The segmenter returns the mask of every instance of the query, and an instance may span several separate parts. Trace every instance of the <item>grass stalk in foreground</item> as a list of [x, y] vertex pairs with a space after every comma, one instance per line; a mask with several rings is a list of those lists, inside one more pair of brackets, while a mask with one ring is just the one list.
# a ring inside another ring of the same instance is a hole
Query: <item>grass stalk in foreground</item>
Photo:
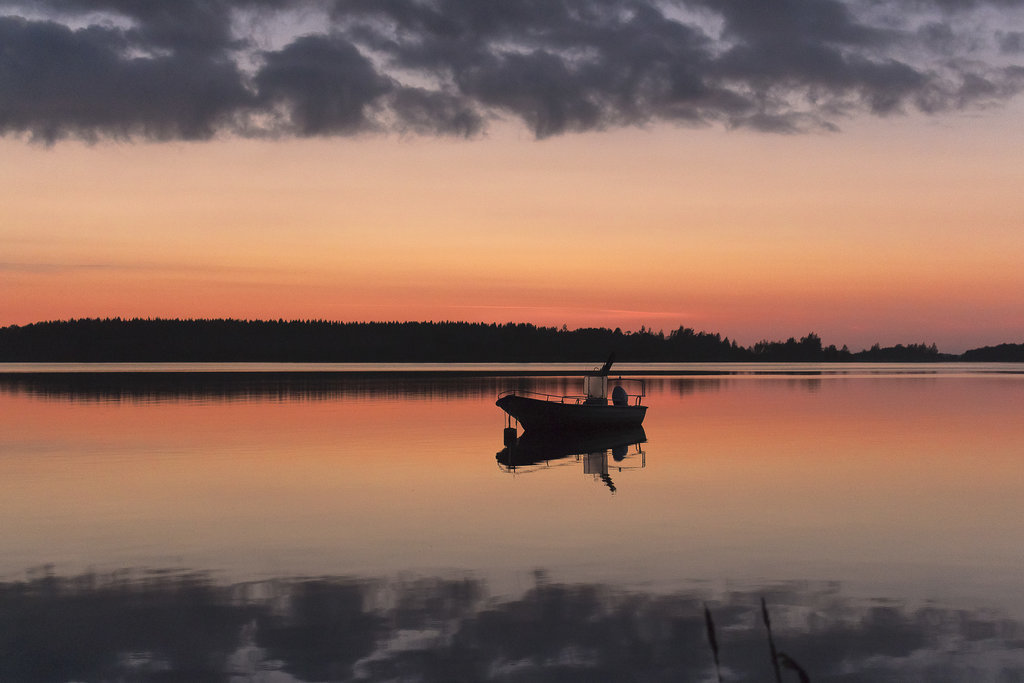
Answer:
[[[762, 596], [761, 603], [762, 619], [767, 631], [769, 649], [776, 683], [782, 683], [782, 668], [793, 671], [797, 674], [801, 683], [810, 683], [810, 678], [806, 671], [791, 657], [787, 654], [777, 650], [771, 628], [771, 621], [766, 602]], [[709, 609], [705, 603], [704, 608], [705, 623], [709, 645], [712, 651], [718, 683], [723, 681], [720, 664], [720, 655], [714, 623]]]
[[718, 683], [722, 683], [722, 679], [720, 667], [719, 652], [713, 619], [706, 603], [704, 607], [706, 629], [709, 642], [713, 655]]

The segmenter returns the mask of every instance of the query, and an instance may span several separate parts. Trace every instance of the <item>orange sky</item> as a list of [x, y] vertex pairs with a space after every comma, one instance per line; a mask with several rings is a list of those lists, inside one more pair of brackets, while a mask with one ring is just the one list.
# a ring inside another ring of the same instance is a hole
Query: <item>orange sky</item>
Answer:
[[818, 332], [826, 342], [858, 349], [876, 343], [936, 342], [944, 352], [1024, 339], [1024, 192], [1022, 102], [1004, 109], [936, 117], [910, 116], [846, 121], [842, 132], [790, 135], [667, 126], [565, 135], [539, 141], [517, 125], [495, 125], [482, 139], [458, 140], [385, 136], [277, 141], [227, 140], [197, 143], [58, 143], [51, 148], [10, 138], [0, 140], [0, 325], [77, 317], [122, 316], [522, 321], [553, 325], [672, 329], [680, 325], [719, 332], [745, 344]]
[[744, 344], [817, 332], [828, 345], [937, 343], [944, 352], [1024, 339], [1024, 192], [1024, 8], [1011, 3], [799, 2], [780, 3], [635, 0], [478, 3], [445, 2], [313, 3], [303, 0], [182, 0], [164, 5], [88, 0], [0, 1], [0, 282], [0, 325], [77, 317], [201, 317], [507, 321], [671, 330], [681, 325], [724, 334]]

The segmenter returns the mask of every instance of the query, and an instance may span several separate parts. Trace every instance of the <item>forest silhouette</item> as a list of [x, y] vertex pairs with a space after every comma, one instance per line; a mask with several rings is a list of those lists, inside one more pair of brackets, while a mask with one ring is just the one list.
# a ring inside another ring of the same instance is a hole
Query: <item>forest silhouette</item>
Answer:
[[777, 341], [762, 340], [747, 348], [722, 335], [680, 327], [668, 333], [641, 328], [637, 331], [601, 328], [574, 329], [537, 326], [527, 323], [411, 322], [339, 322], [316, 320], [156, 319], [88, 318], [0, 327], [0, 362], [594, 362], [614, 350], [620, 362], [844, 362], [1024, 361], [1024, 343], [974, 349], [959, 355], [940, 353], [935, 344], [911, 343], [852, 352], [846, 347], [824, 346], [819, 336], [812, 332], [803, 337]]

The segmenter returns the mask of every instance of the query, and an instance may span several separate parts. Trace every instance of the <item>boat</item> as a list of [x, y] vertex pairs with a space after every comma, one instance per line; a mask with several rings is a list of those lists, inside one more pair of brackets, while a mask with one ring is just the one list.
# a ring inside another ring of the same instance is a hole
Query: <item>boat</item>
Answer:
[[[601, 369], [583, 375], [583, 393], [579, 395], [553, 395], [515, 390], [506, 391], [499, 395], [496, 404], [527, 431], [618, 430], [641, 426], [648, 407], [642, 403], [645, 393], [645, 387], [642, 379], [618, 377], [610, 380], [609, 375], [614, 359], [613, 353]], [[608, 397], [609, 383], [613, 386], [610, 401]]]

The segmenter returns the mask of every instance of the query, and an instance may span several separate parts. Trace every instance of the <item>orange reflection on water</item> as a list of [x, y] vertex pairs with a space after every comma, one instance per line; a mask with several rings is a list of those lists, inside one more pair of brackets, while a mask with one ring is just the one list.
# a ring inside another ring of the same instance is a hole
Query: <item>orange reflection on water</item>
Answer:
[[679, 407], [650, 413], [649, 424], [652, 475], [678, 482], [676, 489], [649, 492], [663, 497], [655, 506], [669, 513], [668, 525], [691, 530], [697, 549], [726, 548], [737, 560], [756, 567], [791, 560], [800, 562], [844, 557], [852, 561], [891, 565], [944, 563], [967, 567], [992, 561], [1024, 564], [1021, 495], [1024, 480], [1019, 457], [1024, 450], [1024, 430], [1015, 412], [1024, 397], [1024, 383], [1018, 378], [808, 379], [756, 379], [696, 382], [706, 390], [670, 399]]
[[495, 569], [571, 568], [572, 573], [648, 580], [745, 577], [889, 580], [902, 576], [929, 587], [959, 581], [964, 575], [1007, 576], [1024, 566], [1024, 504], [1019, 456], [1024, 450], [1024, 432], [1014, 412], [1024, 398], [1024, 381], [1015, 377], [652, 379], [648, 399], [646, 468], [619, 472], [611, 461], [615, 495], [571, 457], [511, 475], [497, 465], [504, 419], [488, 393], [458, 392], [430, 397], [407, 391], [354, 393], [319, 397], [179, 398], [109, 401], [50, 398], [0, 391], [0, 509], [5, 573], [53, 561], [59, 566], [193, 566], [241, 573], [394, 573], [416, 568]]
[[[451, 411], [442, 401], [379, 399], [334, 401], [300, 400], [111, 402], [78, 402], [45, 400], [0, 393], [0, 425], [5, 442], [0, 463], [0, 508], [5, 519], [19, 521], [3, 528], [4, 545], [15, 557], [22, 548], [29, 564], [108, 561], [94, 556], [89, 543], [101, 537], [113, 559], [142, 549], [170, 556], [212, 552], [239, 555], [231, 559], [259, 565], [261, 554], [273, 555], [335, 543], [352, 549], [353, 558], [365, 552], [394, 553], [389, 544], [415, 527], [426, 509], [435, 514], [452, 499], [444, 497], [446, 487], [459, 491], [460, 504], [473, 504], [477, 472], [449, 461], [466, 451], [452, 450], [444, 438], [447, 429], [462, 438], [476, 425], [485, 454], [499, 420], [486, 402]], [[447, 464], [441, 485], [432, 481]]]

